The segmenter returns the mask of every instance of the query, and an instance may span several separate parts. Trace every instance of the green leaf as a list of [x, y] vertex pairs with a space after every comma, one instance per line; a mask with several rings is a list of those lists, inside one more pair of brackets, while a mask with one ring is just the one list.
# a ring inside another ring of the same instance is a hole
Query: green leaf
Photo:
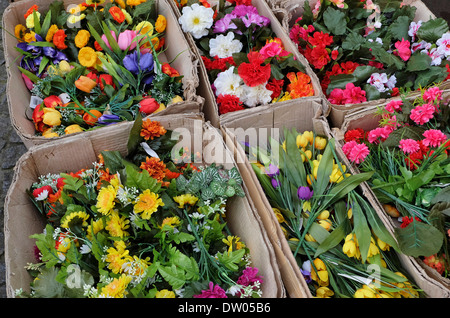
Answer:
[[345, 34], [346, 30], [347, 24], [345, 13], [342, 12], [331, 7], [328, 7], [323, 14], [323, 19], [326, 26], [334, 35], [341, 35]]
[[420, 28], [418, 29], [417, 34], [418, 38], [427, 42], [431, 42], [432, 43], [436, 42], [440, 38], [441, 38], [443, 34], [449, 31], [449, 27], [447, 21], [442, 18], [435, 18], [437, 19], [432, 19], [422, 23]]
[[240, 250], [235, 250], [231, 252], [218, 253], [217, 256], [218, 260], [227, 268], [233, 271], [237, 271], [239, 268], [238, 264], [239, 264], [246, 251], [244, 250], [246, 249], [238, 249]]
[[409, 26], [411, 21], [409, 17], [407, 16], [399, 16], [388, 28], [387, 34], [393, 38], [393, 39], [400, 40], [404, 39], [405, 40], [409, 40], [409, 34], [408, 36]]
[[114, 174], [121, 170], [125, 167], [123, 158], [119, 151], [102, 151], [101, 154], [104, 160], [105, 168], [108, 168], [110, 173]]
[[427, 69], [423, 71], [417, 72], [417, 77], [414, 83], [414, 89], [418, 89], [429, 85], [434, 83], [438, 83], [441, 82], [446, 78], [448, 74], [446, 68], [444, 67], [434, 66], [432, 66]]
[[354, 232], [356, 236], [359, 246], [363, 263], [367, 260], [368, 252], [370, 247], [371, 239], [371, 232], [369, 227], [364, 213], [359, 203], [354, 199], [351, 204], [354, 224]]
[[143, 119], [142, 121], [142, 116], [140, 112], [138, 112], [132, 127], [130, 131], [129, 137], [127, 145], [128, 153], [130, 154], [134, 152], [139, 144], [142, 138], [141, 138], [140, 134], [142, 127]]
[[334, 139], [330, 139], [328, 142], [323, 154], [321, 161], [320, 161], [317, 173], [317, 179], [314, 185], [314, 195], [321, 196], [325, 191], [327, 187], [330, 182], [330, 177], [333, 170], [333, 160], [334, 158], [332, 150], [335, 146], [335, 142]]
[[392, 54], [387, 52], [382, 46], [377, 43], [373, 42], [373, 43], [368, 42], [366, 45], [370, 48], [373, 55], [378, 61], [388, 66], [388, 67], [392, 67], [396, 69], [396, 70], [400, 70], [404, 68], [405, 66], [404, 62], [398, 57]]
[[353, 31], [347, 35], [342, 43], [342, 48], [345, 50], [356, 51], [360, 49], [362, 44], [363, 44], [367, 41], [361, 35]]
[[419, 52], [418, 54], [413, 54], [409, 60], [407, 64], [406, 71], [410, 72], [414, 72], [426, 70], [430, 67], [432, 61], [431, 57], [424, 53]]
[[414, 257], [429, 256], [438, 252], [442, 246], [444, 237], [442, 233], [437, 229], [435, 227], [425, 223], [414, 220], [414, 221], [404, 228], [395, 228], [395, 233], [398, 239], [399, 246], [403, 254]]
[[80, 179], [76, 177], [73, 177], [67, 174], [63, 173], [61, 173], [60, 175], [63, 179], [64, 177], [64, 190], [70, 190], [76, 192], [84, 185], [83, 180]]
[[318, 257], [319, 255], [328, 251], [336, 246], [344, 239], [347, 234], [348, 229], [350, 226], [349, 219], [347, 218], [336, 227], [325, 240], [324, 239], [316, 250], [314, 257]]

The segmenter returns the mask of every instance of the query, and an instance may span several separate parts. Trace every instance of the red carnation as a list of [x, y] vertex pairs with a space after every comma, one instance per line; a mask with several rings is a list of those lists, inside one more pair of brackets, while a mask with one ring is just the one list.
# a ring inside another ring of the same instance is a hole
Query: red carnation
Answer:
[[220, 94], [217, 99], [217, 103], [219, 107], [219, 112], [220, 114], [224, 114], [230, 112], [238, 111], [239, 110], [243, 110], [243, 104], [239, 99], [237, 96], [232, 95], [228, 95]]
[[267, 89], [273, 92], [271, 96], [272, 101], [273, 100], [278, 97], [281, 94], [282, 88], [284, 84], [284, 80], [282, 79], [278, 80], [274, 79], [272, 79], [267, 83], [266, 88]]
[[46, 199], [50, 194], [53, 194], [53, 190], [52, 190], [51, 186], [47, 185], [45, 186], [43, 186], [34, 190], [33, 191], [33, 195], [35, 198], [38, 201]]
[[271, 68], [270, 64], [265, 65], [261, 65], [264, 61], [264, 60], [261, 54], [257, 52], [252, 52], [248, 54], [249, 62], [251, 63], [242, 63], [238, 68], [238, 74], [243, 80], [246, 85], [250, 87], [255, 87], [262, 84], [267, 83], [270, 77], [271, 73]]
[[359, 142], [363, 140], [365, 136], [365, 133], [363, 129], [358, 127], [358, 128], [350, 130], [345, 133], [344, 138], [345, 142], [355, 141]]

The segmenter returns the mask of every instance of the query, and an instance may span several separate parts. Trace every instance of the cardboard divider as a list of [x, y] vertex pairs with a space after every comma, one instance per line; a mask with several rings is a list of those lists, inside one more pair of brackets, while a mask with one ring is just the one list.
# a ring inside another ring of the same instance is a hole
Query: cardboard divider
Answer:
[[[450, 280], [443, 277], [435, 270], [425, 264], [421, 259], [399, 254], [402, 265], [414, 279], [419, 287], [426, 293], [428, 297], [435, 298], [450, 298]], [[344, 162], [352, 173], [360, 173], [360, 170], [352, 164], [342, 152], [342, 147], [344, 144], [344, 135], [346, 131], [359, 127], [367, 131], [379, 127], [379, 121], [381, 117], [375, 113], [379, 107], [383, 107], [389, 102], [385, 102], [381, 104], [352, 112], [346, 115], [341, 127], [332, 129], [332, 134], [335, 139], [339, 149], [343, 156]], [[375, 194], [368, 184], [364, 183], [362, 187], [363, 192], [367, 198], [370, 198], [370, 202], [390, 233], [393, 234], [395, 228], [400, 226], [399, 222], [395, 219], [386, 214], [382, 205], [377, 198]], [[444, 90], [442, 95], [444, 99], [450, 98], [450, 90]], [[412, 101], [415, 98], [410, 96]]]
[[[25, 24], [24, 13], [34, 4], [38, 5], [41, 12], [47, 10], [51, 1], [47, 0], [24, 0], [12, 3], [4, 10], [2, 22], [2, 34], [7, 73], [7, 99], [12, 125], [27, 148], [32, 146], [49, 142], [49, 138], [35, 135], [35, 128], [31, 118], [32, 111], [29, 106], [31, 94], [22, 79], [20, 70], [17, 68], [19, 53], [15, 48], [18, 42], [14, 36], [14, 29], [17, 24]], [[150, 115], [148, 117], [170, 115], [182, 113], [202, 112], [205, 99], [197, 94], [197, 88], [199, 84], [198, 67], [198, 61], [196, 56], [191, 50], [190, 46], [186, 40], [172, 9], [167, 0], [157, 0], [157, 7], [158, 13], [164, 15], [167, 21], [167, 27], [165, 33], [165, 51], [158, 56], [162, 62], [168, 62], [174, 60], [171, 65], [183, 76], [184, 101], [170, 105], [159, 113]], [[64, 5], [77, 4], [84, 2], [83, 0], [64, 0]], [[51, 140], [63, 140], [66, 136], [51, 138]]]
[[[14, 297], [14, 290], [21, 288], [28, 291], [31, 277], [25, 269], [26, 263], [34, 261], [34, 240], [28, 239], [30, 235], [42, 232], [46, 222], [41, 217], [26, 193], [33, 183], [37, 181], [40, 175], [50, 173], [73, 172], [89, 166], [98, 159], [98, 155], [102, 150], [120, 151], [122, 155], [126, 156], [128, 136], [133, 124], [132, 122], [124, 122], [114, 127], [110, 126], [96, 132], [90, 132], [32, 147], [20, 158], [15, 168], [13, 179], [5, 201], [4, 227], [5, 239], [6, 286], [8, 297]], [[230, 200], [227, 204], [227, 223], [233, 234], [239, 236], [249, 249], [253, 266], [257, 267], [264, 280], [262, 285], [263, 297], [268, 298], [280, 298], [285, 297], [285, 291], [273, 248], [252, 203], [245, 197], [237, 197]], [[151, 119], [160, 121], [165, 128], [173, 130], [183, 128], [191, 134], [191, 143], [199, 143], [202, 150], [202, 164], [215, 163], [229, 169], [236, 165], [231, 152], [225, 145], [223, 140], [217, 129], [205, 122], [202, 115], [195, 113], [191, 114], [178, 114], [170, 117], [166, 116], [158, 116]], [[206, 149], [214, 149], [208, 153]]]
[[[347, 114], [351, 112], [382, 104], [383, 103], [393, 100], [394, 98], [381, 99], [355, 104], [338, 105], [330, 103], [327, 99], [327, 106], [330, 109], [328, 119], [332, 127], [341, 127]], [[303, 6], [305, 1], [309, 1], [311, 8], [314, 8], [317, 0], [273, 0], [276, 4], [287, 16], [279, 19], [282, 26], [286, 33], [288, 34], [296, 19], [303, 14]], [[436, 17], [421, 0], [404, 0], [404, 4], [413, 6], [417, 8], [414, 20], [416, 22], [420, 20], [424, 22], [436, 18]], [[450, 80], [446, 80], [438, 86], [442, 89], [446, 89], [450, 88]], [[412, 92], [408, 94], [411, 97], [419, 96], [418, 92]], [[296, 45], [289, 39], [293, 43], [294, 47]]]
[[[310, 77], [314, 90], [314, 96], [302, 98], [249, 108], [231, 113], [219, 114], [216, 98], [211, 87], [206, 68], [200, 57], [200, 52], [195, 43], [195, 41], [191, 34], [185, 33], [186, 38], [191, 46], [192, 51], [197, 55], [199, 62], [199, 78], [198, 95], [205, 97], [205, 104], [203, 111], [205, 115], [205, 119], [211, 122], [213, 126], [220, 127], [223, 121], [227, 121], [230, 117], [243, 116], [247, 117], [252, 116], [258, 116], [260, 112], [264, 111], [261, 107], [274, 108], [287, 104], [296, 103], [300, 100], [309, 99], [314, 99], [318, 97], [325, 98], [316, 75], [312, 70], [303, 55], [299, 54], [295, 46], [290, 40], [288, 35], [280, 24], [279, 19], [283, 19], [285, 12], [282, 6], [277, 5], [276, 0], [270, 1], [252, 0], [252, 4], [258, 9], [258, 13], [270, 19], [271, 23], [270, 25], [276, 36], [282, 40], [285, 50], [293, 53], [296, 58], [305, 66], [305, 73]], [[176, 5], [175, 1], [171, 1], [171, 5], [175, 14], [179, 17], [181, 16], [181, 11]], [[328, 113], [328, 105], [324, 104], [323, 112]], [[272, 11], [271, 5], [274, 9]]]

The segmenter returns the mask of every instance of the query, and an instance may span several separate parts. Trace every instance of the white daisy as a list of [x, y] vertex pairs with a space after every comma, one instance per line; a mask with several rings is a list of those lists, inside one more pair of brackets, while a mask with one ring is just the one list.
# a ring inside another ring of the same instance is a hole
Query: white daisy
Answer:
[[234, 66], [232, 66], [224, 72], [219, 73], [215, 81], [214, 80], [214, 85], [216, 89], [216, 97], [222, 94], [227, 95], [234, 95], [240, 98], [243, 94], [243, 82], [239, 75], [234, 73]]
[[221, 34], [214, 38], [210, 39], [209, 43], [210, 49], [209, 55], [213, 57], [217, 55], [220, 58], [226, 58], [232, 56], [233, 53], [237, 53], [241, 51], [244, 45], [238, 40], [234, 38], [234, 32], [227, 32], [229, 33], [225, 36]]
[[191, 6], [187, 6], [182, 9], [182, 15], [179, 19], [179, 23], [181, 24], [183, 31], [191, 33], [194, 38], [198, 39], [208, 34], [209, 30], [212, 26], [214, 21], [213, 19], [214, 11], [212, 8], [207, 8], [196, 3]]

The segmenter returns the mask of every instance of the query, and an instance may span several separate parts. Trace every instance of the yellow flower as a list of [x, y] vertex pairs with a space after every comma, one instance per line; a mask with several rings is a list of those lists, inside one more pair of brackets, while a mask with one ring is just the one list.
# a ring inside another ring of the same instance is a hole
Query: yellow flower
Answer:
[[99, 5], [104, 3], [106, 1], [104, 0], [86, 0], [85, 3], [89, 5]]
[[125, 17], [125, 21], [129, 24], [131, 24], [133, 21], [132, 17], [129, 12], [124, 9], [121, 9], [121, 10], [123, 13]]
[[162, 290], [157, 292], [155, 296], [155, 298], [175, 298], [175, 293], [172, 291], [166, 290], [168, 289], [164, 289]]
[[111, 269], [114, 274], [121, 273], [122, 273], [123, 269], [123, 265], [127, 260], [129, 256], [129, 252], [126, 248], [125, 242], [121, 240], [122, 241], [115, 241], [114, 243], [114, 247], [111, 247], [107, 249], [107, 255], [105, 260], [109, 263], [107, 268]]
[[47, 30], [46, 38], [45, 38], [47, 42], [51, 42], [53, 38], [53, 36], [59, 29], [57, 25], [56, 24], [52, 24], [54, 25], [51, 25], [48, 31]]
[[58, 73], [62, 76], [63, 76], [69, 72], [70, 72], [72, 68], [70, 64], [65, 60], [63, 60], [58, 63]]
[[142, 216], [140, 216], [144, 219], [150, 219], [151, 215], [155, 212], [156, 212], [159, 206], [164, 206], [164, 204], [161, 198], [156, 194], [147, 189], [146, 188], [143, 193], [139, 195], [134, 206], [134, 212], [137, 213], [141, 213], [142, 211]]
[[[418, 298], [419, 296], [418, 292], [414, 289], [412, 285], [409, 281], [405, 281], [405, 282], [394, 283], [394, 285], [395, 285], [400, 289], [398, 293], [402, 296], [406, 298]], [[406, 279], [406, 276], [404, 275], [400, 272], [395, 272], [395, 274], [400, 276]]]
[[159, 227], [161, 230], [164, 226], [168, 226], [172, 228], [176, 228], [175, 227], [180, 225], [181, 223], [180, 219], [179, 218], [175, 216], [176, 217], [168, 217], [164, 218], [163, 222], [162, 223]]
[[59, 135], [50, 128], [46, 130], [42, 133], [42, 135], [43, 137], [48, 138], [59, 137]]
[[126, 0], [126, 4], [130, 6], [136, 6], [146, 1], [147, 0]]
[[80, 30], [79, 30], [74, 40], [76, 47], [81, 48], [85, 47], [89, 41], [90, 35], [89, 31], [82, 29]]
[[289, 93], [290, 92], [285, 92], [283, 96], [277, 100], [272, 101], [275, 102], [280, 102], [288, 100], [291, 100], [292, 98]]
[[166, 18], [162, 15], [158, 15], [158, 17], [155, 23], [155, 30], [159, 33], [161, 33], [165, 31], [167, 24]]
[[68, 215], [64, 216], [62, 220], [61, 221], [61, 227], [65, 228], [69, 228], [74, 223], [81, 223], [81, 225], [85, 227], [89, 224], [86, 222], [89, 217], [89, 216], [86, 212], [82, 211], [77, 211], [79, 212], [73, 212]]
[[132, 278], [129, 276], [123, 274], [118, 278], [114, 278], [114, 280], [110, 283], [104, 287], [103, 286], [102, 291], [100, 297], [123, 298], [129, 293], [125, 290], [130, 282], [131, 282]]
[[229, 246], [228, 251], [228, 253], [232, 252], [234, 247], [234, 250], [239, 250], [245, 248], [245, 244], [244, 243], [240, 241], [240, 237], [234, 236], [229, 236], [231, 235], [227, 236], [227, 239], [223, 239], [222, 242]]
[[347, 213], [348, 220], [349, 219], [353, 218], [352, 217], [352, 208], [350, 208]]
[[296, 139], [297, 148], [298, 147], [305, 148], [308, 144], [308, 140], [306, 136], [303, 134], [299, 134]]
[[177, 95], [174, 97], [173, 97], [170, 103], [170, 104], [174, 104], [180, 102], [184, 101], [183, 100], [183, 98], [181, 96]]
[[357, 259], [361, 258], [360, 257], [360, 252], [359, 247], [355, 233], [351, 233], [346, 236], [344, 245], [343, 246], [343, 252], [349, 257], [354, 257]]
[[317, 136], [316, 138], [315, 136], [315, 141], [314, 145], [316, 149], [321, 150], [322, 150], [326, 147], [327, 143], [327, 139], [322, 137]]
[[28, 43], [33, 42], [35, 42], [36, 41], [35, 34], [36, 36], [35, 32], [31, 31], [32, 32], [27, 32], [24, 36], [23, 40]]
[[67, 18], [67, 22], [70, 26], [71, 23], [72, 25], [77, 23], [84, 19], [86, 16], [86, 14], [82, 13], [84, 14], [72, 14]]
[[130, 234], [124, 230], [128, 229], [130, 227], [129, 225], [130, 221], [124, 216], [120, 216], [118, 211], [117, 210], [113, 210], [110, 215], [110, 216], [109, 220], [105, 223], [107, 224], [105, 228], [109, 232], [112, 237], [120, 237], [122, 238], [129, 235]]
[[178, 208], [184, 208], [184, 205], [188, 204], [191, 205], [195, 205], [198, 200], [199, 199], [191, 194], [184, 194], [182, 195], [176, 196], [172, 199], [179, 204]]
[[151, 263], [150, 264], [150, 259], [151, 258], [147, 257], [144, 259], [142, 259], [134, 255], [133, 257], [129, 256], [126, 257], [127, 261], [122, 264], [123, 273], [124, 273], [133, 277], [140, 277], [140, 276], [144, 275], [146, 270]]
[[[93, 239], [93, 235], [97, 234], [100, 231], [104, 228], [103, 221], [103, 219], [97, 219], [99, 220], [92, 221], [90, 226], [88, 226], [87, 231], [87, 238], [92, 241]], [[93, 229], [93, 234], [92, 232]]]
[[332, 224], [330, 220], [326, 219], [322, 220], [320, 220], [318, 221], [319, 225], [326, 229], [328, 232], [331, 228]]
[[319, 286], [324, 287], [329, 285], [329, 278], [325, 263], [321, 260], [322, 259], [317, 258], [313, 261], [314, 265], [314, 266], [311, 267], [311, 278], [319, 284]]
[[78, 124], [74, 124], [67, 126], [64, 130], [65, 134], [70, 134], [80, 132], [84, 131], [83, 130]]
[[369, 248], [367, 258], [371, 257], [380, 253], [379, 248], [377, 246], [373, 237], [371, 237], [371, 240]]
[[311, 209], [311, 203], [309, 200], [304, 202], [302, 207], [303, 211], [306, 211], [304, 212], [309, 211], [310, 213]]
[[94, 67], [97, 61], [97, 55], [95, 50], [90, 47], [82, 47], [79, 51], [78, 55], [78, 59], [81, 65], [87, 67]]
[[37, 17], [37, 20], [39, 20], [41, 15], [38, 11], [34, 11], [34, 13], [33, 14], [28, 15], [28, 17], [26, 19], [26, 27], [30, 29], [34, 28], [35, 27], [34, 20], [34, 14], [35, 13]]
[[364, 284], [361, 288], [356, 291], [354, 295], [354, 298], [376, 298], [376, 291]]
[[135, 28], [136, 31], [139, 31], [140, 34], [145, 35], [151, 36], [153, 33], [154, 27], [151, 22], [145, 21], [143, 21], [139, 23]]
[[305, 235], [305, 240], [311, 242], [316, 242], [316, 241], [312, 235], [308, 233]]
[[327, 287], [319, 287], [316, 291], [316, 297], [319, 298], [329, 298], [334, 295], [334, 292], [330, 289]]
[[15, 27], [14, 33], [16, 38], [20, 41], [18, 42], [23, 42], [24, 36], [27, 30], [25, 26], [21, 24], [17, 24]]
[[124, 1], [125, 0], [114, 0], [116, 4], [117, 4], [123, 9], [125, 9], [126, 5]]
[[278, 222], [280, 223], [284, 223], [285, 221], [283, 214], [281, 213], [279, 209], [275, 208], [272, 208], [274, 213], [276, 217]]
[[388, 245], [388, 244], [377, 237], [376, 236], [377, 246], [383, 251], [389, 251], [390, 249], [390, 245]]
[[61, 125], [61, 120], [62, 116], [60, 112], [57, 109], [47, 107], [43, 109], [44, 113], [43, 118], [44, 125], [45, 124], [49, 126], [57, 126]]
[[305, 162], [306, 158], [311, 159], [312, 155], [312, 151], [310, 150], [306, 150], [305, 152], [304, 150], [304, 154], [302, 153], [301, 152], [302, 162]]
[[328, 210], [323, 210], [317, 217], [317, 219], [321, 220], [325, 220], [329, 218], [330, 214]]
[[113, 186], [109, 185], [109, 186], [101, 188], [97, 197], [97, 203], [96, 205], [97, 211], [105, 215], [109, 214], [115, 205], [116, 191]]

